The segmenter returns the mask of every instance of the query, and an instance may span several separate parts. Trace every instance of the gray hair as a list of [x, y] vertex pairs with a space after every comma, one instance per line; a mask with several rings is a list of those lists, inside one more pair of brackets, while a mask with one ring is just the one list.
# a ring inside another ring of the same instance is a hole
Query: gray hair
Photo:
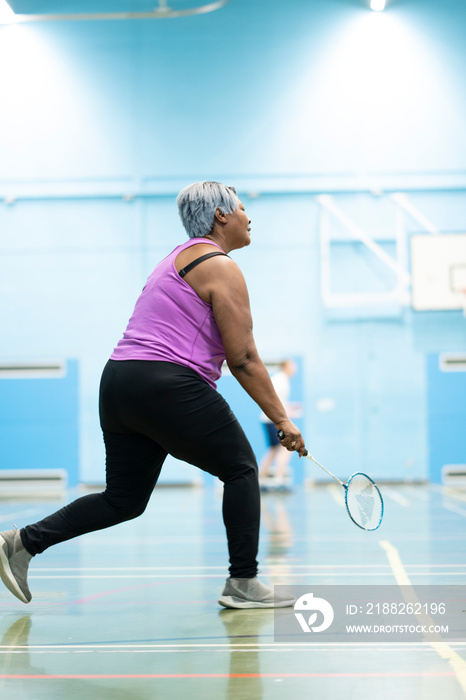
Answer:
[[203, 237], [209, 234], [213, 228], [216, 211], [218, 207], [225, 214], [231, 214], [239, 208], [238, 198], [234, 187], [224, 185], [217, 182], [207, 181], [192, 184], [182, 189], [176, 200], [181, 220], [189, 237]]

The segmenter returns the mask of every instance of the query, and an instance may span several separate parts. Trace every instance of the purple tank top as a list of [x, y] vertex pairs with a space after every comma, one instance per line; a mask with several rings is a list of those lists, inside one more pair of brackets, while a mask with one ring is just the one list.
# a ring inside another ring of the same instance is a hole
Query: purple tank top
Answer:
[[191, 368], [195, 371], [210, 385], [215, 389], [225, 357], [221, 336], [213, 314], [211, 305], [202, 300], [185, 280], [181, 278], [175, 267], [174, 262], [178, 254], [187, 248], [200, 243], [208, 243], [221, 250], [219, 246], [207, 239], [195, 238], [190, 240], [174, 249], [155, 269], [149, 277], [138, 300], [123, 337], [114, 350], [110, 359], [115, 360], [154, 360], [170, 362]]

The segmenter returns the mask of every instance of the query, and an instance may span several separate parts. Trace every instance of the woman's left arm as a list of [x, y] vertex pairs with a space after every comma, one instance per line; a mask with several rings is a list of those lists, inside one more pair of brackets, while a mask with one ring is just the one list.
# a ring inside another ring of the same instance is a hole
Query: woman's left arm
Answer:
[[304, 441], [299, 429], [291, 422], [282, 403], [276, 393], [268, 372], [258, 353], [254, 340], [252, 318], [247, 287], [243, 276], [238, 266], [229, 258], [214, 258], [218, 265], [211, 265], [209, 273], [209, 295], [215, 319], [221, 334], [227, 363], [232, 373], [242, 386], [279, 430], [283, 430], [285, 437], [281, 443], [289, 449], [303, 453], [305, 448]]

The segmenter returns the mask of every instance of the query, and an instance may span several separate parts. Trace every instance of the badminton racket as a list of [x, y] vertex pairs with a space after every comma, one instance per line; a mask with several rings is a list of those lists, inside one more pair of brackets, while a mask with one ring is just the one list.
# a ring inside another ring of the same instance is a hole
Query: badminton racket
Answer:
[[[369, 531], [377, 530], [381, 523], [383, 518], [384, 506], [381, 493], [374, 481], [367, 475], [361, 472], [357, 472], [350, 476], [349, 480], [346, 484], [340, 480], [315, 459], [306, 449], [302, 455], [306, 457], [316, 464], [345, 489], [345, 503], [348, 514], [352, 521], [360, 528]], [[284, 440], [285, 434], [280, 430], [277, 434], [280, 440]]]

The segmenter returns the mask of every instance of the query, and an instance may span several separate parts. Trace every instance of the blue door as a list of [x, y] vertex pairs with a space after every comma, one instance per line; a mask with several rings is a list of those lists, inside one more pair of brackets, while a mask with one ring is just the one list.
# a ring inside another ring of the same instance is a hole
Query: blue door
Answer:
[[33, 367], [25, 365], [24, 369], [13, 372], [4, 367], [0, 374], [0, 470], [42, 470], [61, 469], [67, 472], [69, 486], [75, 485], [79, 482], [78, 361], [68, 360], [55, 375], [44, 367]]
[[445, 361], [445, 356], [429, 355], [427, 359], [428, 425], [429, 447], [429, 472], [430, 480], [434, 483], [442, 483], [442, 466], [447, 465], [466, 465], [466, 372], [463, 367], [464, 363]]

